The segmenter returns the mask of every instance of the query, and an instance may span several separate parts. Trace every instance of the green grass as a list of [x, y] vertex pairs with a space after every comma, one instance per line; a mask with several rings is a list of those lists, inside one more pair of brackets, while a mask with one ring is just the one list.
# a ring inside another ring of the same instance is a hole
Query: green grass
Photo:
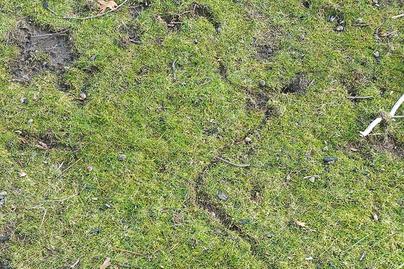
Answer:
[[[225, 1], [201, 0], [197, 2], [207, 6], [221, 26], [220, 32], [204, 17], [187, 15], [193, 1], [155, 1], [134, 20], [127, 7], [138, 4], [132, 1], [118, 11], [96, 19], [81, 21], [59, 19], [42, 8], [41, 1], [0, 1], [0, 192], [7, 192], [5, 205], [0, 208], [0, 235], [9, 235], [10, 239], [0, 243], [0, 267], [13, 268], [67, 268], [80, 258], [79, 268], [98, 268], [108, 256], [114, 268], [401, 268], [403, 264], [403, 156], [404, 130], [401, 118], [377, 129], [369, 139], [360, 138], [359, 133], [382, 111], [388, 111], [403, 93], [403, 19], [390, 19], [403, 11], [398, 1], [380, 1], [380, 8], [367, 1], [312, 0], [308, 9], [298, 0], [272, 1]], [[77, 57], [63, 75], [48, 71], [42, 72], [25, 84], [14, 81], [10, 66], [19, 53], [19, 48], [9, 40], [9, 34], [25, 18], [30, 18], [38, 25], [56, 30], [69, 28]], [[267, 95], [272, 114], [264, 126], [258, 127], [264, 115], [264, 110], [246, 108], [247, 100], [260, 91]], [[78, 11], [84, 16], [97, 13], [82, 11], [86, 1], [52, 1], [48, 5], [58, 13], [71, 15]], [[300, 72], [306, 75], [312, 84], [303, 94], [283, 93], [282, 89]], [[227, 214], [233, 226], [214, 215], [198, 203], [200, 192]], [[122, 29], [134, 26], [141, 35], [141, 44], [120, 45], [127, 35]], [[344, 13], [345, 32], [334, 32], [335, 23], [327, 21], [327, 16], [335, 10]], [[163, 19], [168, 14], [184, 14], [178, 32], [168, 28]], [[275, 53], [268, 59], [258, 59], [256, 44], [273, 46]], [[235, 163], [250, 164], [250, 168], [241, 168], [220, 162], [205, 169], [218, 155]], [[374, 98], [354, 103], [347, 98], [351, 91]], [[51, 140], [54, 146], [45, 150], [38, 147], [38, 140]], [[335, 163], [327, 165], [322, 161], [327, 156], [338, 157]], [[379, 40], [374, 36], [377, 29], [382, 33], [395, 33]], [[252, 129], [251, 143], [238, 142]], [[61, 79], [70, 87], [64, 92], [57, 88]], [[354, 26], [358, 17], [367, 23], [366, 27]], [[227, 68], [227, 80], [219, 72], [221, 65]], [[83, 90], [89, 97], [83, 102], [77, 100]], [[381, 64], [377, 63], [373, 54], [377, 50], [381, 55]], [[221, 192], [229, 196], [225, 202], [217, 197]], [[258, 83], [263, 79], [267, 85], [261, 90]], [[27, 105], [20, 102], [22, 97], [29, 99]], [[299, 227], [295, 222], [304, 222], [307, 227]], [[175, 60], [175, 76], [171, 68]], [[199, 176], [203, 184], [196, 186]]]

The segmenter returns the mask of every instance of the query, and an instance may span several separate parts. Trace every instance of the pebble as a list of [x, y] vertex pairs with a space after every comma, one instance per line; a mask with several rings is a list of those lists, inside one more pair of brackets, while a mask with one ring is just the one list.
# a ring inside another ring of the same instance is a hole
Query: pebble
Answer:
[[21, 177], [26, 177], [27, 175], [28, 174], [22, 171], [19, 173], [20, 178]]
[[7, 193], [3, 191], [4, 192], [0, 192], [0, 208], [5, 205]]
[[86, 168], [88, 172], [94, 171], [92, 170], [94, 169], [93, 166], [89, 165], [90, 166], [86, 166], [88, 167]]
[[80, 94], [80, 100], [84, 100], [88, 98], [87, 97], [86, 93], [82, 92]]
[[323, 160], [325, 164], [329, 164], [333, 163], [339, 159], [335, 157], [325, 157]]
[[227, 201], [228, 200], [228, 196], [224, 193], [225, 192], [219, 191], [217, 195], [218, 198], [223, 201]]
[[0, 243], [3, 243], [9, 240], [10, 238], [10, 236], [6, 235], [0, 235]]
[[266, 85], [266, 81], [264, 80], [260, 80], [259, 82], [259, 86], [262, 88], [264, 88]]
[[28, 99], [26, 97], [22, 97], [20, 100], [21, 104], [27, 104], [28, 103]]
[[336, 28], [336, 31], [339, 32], [343, 32], [345, 30], [344, 26], [340, 25], [339, 24]]
[[121, 153], [118, 157], [118, 160], [121, 161], [125, 161], [126, 159], [126, 155], [122, 154]]
[[244, 140], [246, 144], [247, 143], [248, 144], [252, 142], [252, 139], [250, 137], [246, 137]]

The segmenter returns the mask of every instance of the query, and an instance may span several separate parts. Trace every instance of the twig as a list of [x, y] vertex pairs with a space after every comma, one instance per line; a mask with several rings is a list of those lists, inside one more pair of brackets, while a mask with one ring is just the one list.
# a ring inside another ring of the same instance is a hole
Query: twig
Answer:
[[177, 79], [176, 76], [176, 61], [175, 59], [172, 63], [172, 64], [171, 68], [172, 66], [173, 79], [176, 80]]
[[371, 96], [350, 96], [347, 98], [353, 100], [362, 99], [372, 99], [375, 97]]
[[[369, 125], [365, 131], [361, 132], [360, 133], [362, 137], [367, 137], [377, 125], [381, 123], [383, 119], [382, 117], [378, 117]], [[401, 97], [395, 104], [388, 115], [392, 118], [394, 118], [397, 111], [401, 105], [404, 101], [404, 93]]]
[[115, 251], [121, 252], [129, 254], [136, 256], [145, 256], [148, 254], [139, 253], [123, 249], [117, 248], [115, 248]]
[[80, 259], [77, 259], [76, 262], [71, 265], [70, 266], [71, 269], [73, 269], [77, 267], [80, 262]]
[[45, 207], [44, 212], [41, 222], [40, 227], [42, 227], [45, 221], [45, 218], [47, 214], [47, 210]]
[[123, 2], [114, 9], [110, 10], [106, 12], [95, 15], [84, 17], [66, 16], [61, 16], [59, 15], [46, 4], [47, 5], [43, 5], [46, 10], [47, 10], [55, 16], [56, 16], [63, 19], [70, 20], [87, 20], [101, 17], [116, 11], [118, 10], [128, 2], [130, 0], [126, 0]]
[[31, 38], [38, 38], [51, 36], [56, 35], [66, 35], [68, 31], [69, 30], [63, 30], [59, 32], [45, 34], [35, 35], [31, 36]]
[[252, 166], [249, 164], [237, 164], [225, 159], [221, 158], [222, 157], [217, 157], [217, 159], [223, 162], [236, 167], [242, 168], [246, 168]]
[[404, 17], [404, 13], [397, 15], [392, 17], [392, 19], [397, 19], [403, 17]]

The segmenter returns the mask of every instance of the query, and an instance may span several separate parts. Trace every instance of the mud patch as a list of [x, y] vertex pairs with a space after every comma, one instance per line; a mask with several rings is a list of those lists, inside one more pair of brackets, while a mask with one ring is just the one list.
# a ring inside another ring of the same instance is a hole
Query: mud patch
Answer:
[[165, 23], [169, 30], [175, 31], [179, 31], [180, 30], [183, 23], [181, 16], [178, 14], [166, 14], [159, 17], [165, 22]]
[[181, 27], [185, 19], [194, 18], [200, 18], [198, 17], [204, 18], [212, 25], [217, 33], [220, 33], [222, 29], [221, 24], [210, 7], [206, 5], [199, 4], [194, 2], [188, 9], [181, 13], [175, 14], [165, 14], [158, 16], [158, 19], [164, 22], [169, 29], [173, 31], [177, 31], [181, 30]]
[[18, 131], [20, 142], [20, 147], [23, 149], [28, 146], [32, 146], [39, 149], [44, 150], [59, 149], [63, 150], [72, 151], [73, 153], [78, 151], [78, 148], [74, 146], [61, 142], [61, 139], [56, 136], [51, 130], [50, 130], [45, 133], [37, 134], [33, 134], [26, 131]]
[[381, 138], [371, 138], [371, 142], [375, 149], [379, 151], [383, 151], [388, 152], [398, 157], [403, 158], [404, 158], [404, 143], [397, 140], [394, 136], [390, 135], [385, 136], [387, 137]]
[[272, 58], [276, 53], [277, 50], [279, 50], [279, 43], [280, 37], [282, 33], [280, 28], [274, 26], [259, 35], [259, 36], [255, 37], [252, 44], [256, 51], [256, 56], [258, 60], [268, 60]]
[[140, 1], [134, 5], [130, 6], [129, 9], [131, 15], [133, 19], [134, 19], [138, 18], [141, 14], [142, 12], [151, 7], [152, 2], [148, 0], [143, 0], [145, 1]]
[[252, 89], [247, 89], [246, 92], [247, 99], [246, 102], [246, 110], [249, 111], [266, 111], [268, 108], [267, 103], [268, 105], [269, 97], [264, 91], [261, 90], [257, 91], [250, 90]]
[[221, 32], [221, 24], [214, 14], [211, 8], [208, 6], [196, 3], [193, 3], [191, 6], [191, 12], [194, 18], [195, 17], [203, 17], [207, 19], [213, 26], [218, 34], [219, 33]]
[[23, 21], [18, 25], [17, 29], [10, 33], [9, 34], [9, 40], [14, 44], [20, 47], [20, 55], [10, 64], [10, 68], [15, 81], [22, 82], [28, 82], [37, 74], [43, 72], [41, 71], [49, 70], [60, 74], [64, 72], [66, 66], [68, 66], [73, 62], [76, 57], [74, 50], [72, 41], [70, 36], [68, 30], [64, 30], [56, 32], [51, 30], [38, 27], [31, 21]]
[[120, 39], [118, 45], [123, 48], [125, 48], [132, 44], [140, 45], [142, 43], [141, 41], [141, 37], [143, 33], [140, 29], [136, 24], [132, 24], [126, 25], [126, 24], [119, 27], [119, 31], [124, 34], [123, 35]]
[[253, 202], [257, 203], [261, 203], [263, 198], [262, 197], [263, 187], [256, 182], [255, 182], [250, 192], [250, 198]]
[[306, 75], [302, 73], [299, 73], [291, 80], [289, 84], [282, 89], [282, 92], [285, 93], [295, 93], [302, 94], [306, 92], [310, 84], [310, 82]]

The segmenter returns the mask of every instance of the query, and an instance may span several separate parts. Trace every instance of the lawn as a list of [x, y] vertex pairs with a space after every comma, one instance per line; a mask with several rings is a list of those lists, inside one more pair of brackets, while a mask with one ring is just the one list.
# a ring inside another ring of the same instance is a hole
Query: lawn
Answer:
[[[108, 259], [112, 268], [403, 268], [404, 216], [404, 120], [387, 118], [366, 138], [359, 135], [381, 112], [388, 112], [404, 92], [404, 34], [403, 2], [399, 0], [287, 0], [281, 1], [259, 0], [116, 0], [119, 8], [96, 17], [99, 7], [95, 0], [29, 0], [12, 1], [0, 0], [0, 268], [99, 268]], [[403, 107], [396, 114], [404, 115]]]

